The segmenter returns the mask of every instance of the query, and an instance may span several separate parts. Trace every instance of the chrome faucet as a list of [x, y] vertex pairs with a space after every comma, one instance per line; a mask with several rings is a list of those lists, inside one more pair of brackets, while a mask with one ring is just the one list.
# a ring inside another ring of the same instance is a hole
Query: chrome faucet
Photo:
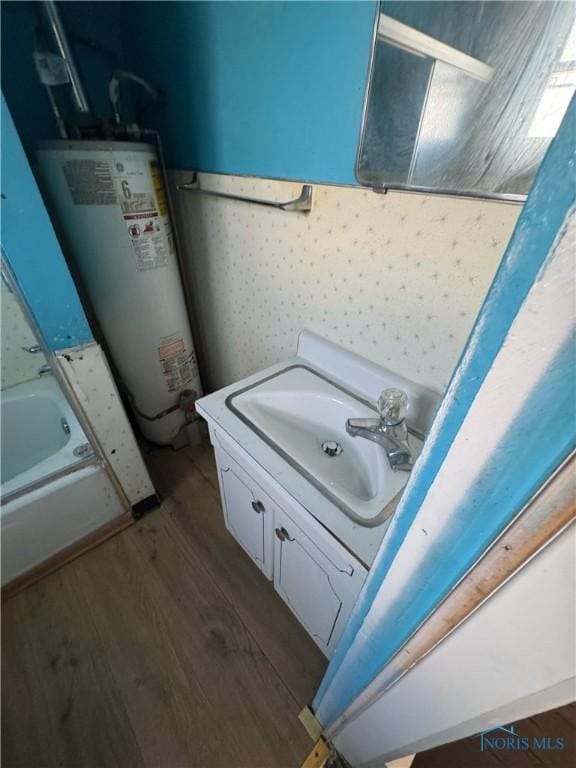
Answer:
[[381, 418], [368, 418], [348, 419], [346, 423], [346, 432], [353, 437], [360, 436], [379, 444], [385, 449], [390, 465], [392, 469], [409, 472], [413, 467], [414, 461], [411, 449], [408, 443], [408, 432], [405, 420], [406, 416], [408, 399], [406, 393], [401, 390], [391, 388], [383, 391], [379, 397], [377, 406]]

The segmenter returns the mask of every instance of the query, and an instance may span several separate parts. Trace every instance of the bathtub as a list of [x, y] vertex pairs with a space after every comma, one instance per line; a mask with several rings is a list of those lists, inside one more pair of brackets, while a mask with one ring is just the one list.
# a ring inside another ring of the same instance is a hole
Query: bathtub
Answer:
[[48, 376], [9, 388], [1, 393], [2, 490], [1, 521], [1, 585], [7, 584], [118, 517], [126, 515], [126, 511], [103, 464], [92, 451], [80, 424], [54, 378]]
[[[0, 407], [1, 417], [1, 435], [0, 472], [2, 497], [7, 498], [20, 489], [34, 485], [53, 474], [58, 473], [93, 454], [81, 426], [53, 376], [46, 376], [2, 390]], [[84, 455], [75, 455], [74, 450]]]

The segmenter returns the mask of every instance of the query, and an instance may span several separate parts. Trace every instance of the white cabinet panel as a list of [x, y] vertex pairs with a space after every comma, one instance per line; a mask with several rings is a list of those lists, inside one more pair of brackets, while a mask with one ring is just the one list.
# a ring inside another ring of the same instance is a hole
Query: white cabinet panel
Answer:
[[298, 538], [286, 540], [280, 543], [276, 574], [276, 588], [310, 633], [325, 646], [328, 646], [342, 603], [331, 585], [328, 573], [302, 545]]
[[[353, 578], [354, 567], [343, 561], [341, 553], [336, 550], [336, 544], [333, 552], [323, 543], [324, 551], [320, 550], [313, 540], [301, 530], [290, 516], [283, 511], [276, 509], [275, 520], [275, 554], [274, 581], [276, 589], [325, 654], [330, 656], [339, 638], [360, 587], [358, 578]], [[336, 555], [332, 560], [330, 554]]]
[[268, 578], [272, 578], [272, 548], [270, 539], [272, 534], [273, 511], [271, 503], [255, 482], [233, 461], [223, 452], [218, 451], [216, 456], [225, 523], [228, 530]]
[[261, 564], [264, 560], [264, 529], [262, 511], [252, 490], [239, 479], [232, 468], [221, 470], [225, 501], [225, 515], [227, 525], [238, 541], [252, 558]]

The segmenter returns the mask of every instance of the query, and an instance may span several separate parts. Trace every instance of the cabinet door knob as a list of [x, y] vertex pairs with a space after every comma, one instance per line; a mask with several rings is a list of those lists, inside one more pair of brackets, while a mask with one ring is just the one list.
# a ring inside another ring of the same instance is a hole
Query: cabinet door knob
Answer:
[[257, 500], [258, 501], [252, 501], [251, 505], [254, 511], [259, 514], [264, 511], [265, 511], [265, 507], [261, 501]]
[[275, 533], [278, 539], [283, 542], [284, 541], [292, 541], [294, 540], [289, 534], [287, 530], [283, 527], [279, 528], [275, 528]]

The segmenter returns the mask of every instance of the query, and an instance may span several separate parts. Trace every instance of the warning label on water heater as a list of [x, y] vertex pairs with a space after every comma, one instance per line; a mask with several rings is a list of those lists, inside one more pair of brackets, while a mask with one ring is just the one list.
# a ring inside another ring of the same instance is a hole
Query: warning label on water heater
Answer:
[[157, 211], [151, 211], [144, 213], [125, 213], [123, 216], [136, 258], [136, 266], [139, 271], [154, 269], [168, 264], [169, 254], [171, 246], [171, 233], [167, 237], [164, 231], [164, 224], [161, 220]]
[[121, 161], [116, 162], [117, 182], [123, 217], [136, 259], [136, 268], [140, 271], [155, 269], [169, 265], [170, 256], [174, 251], [174, 242], [163, 191], [162, 180], [160, 170], [155, 161], [144, 161], [140, 158], [123, 157]]
[[163, 374], [166, 380], [169, 391], [173, 391], [178, 389], [192, 380], [193, 376], [193, 371], [194, 357], [193, 353], [187, 353], [183, 339], [176, 334], [174, 334], [168, 337], [162, 338], [158, 351], [161, 366]]

